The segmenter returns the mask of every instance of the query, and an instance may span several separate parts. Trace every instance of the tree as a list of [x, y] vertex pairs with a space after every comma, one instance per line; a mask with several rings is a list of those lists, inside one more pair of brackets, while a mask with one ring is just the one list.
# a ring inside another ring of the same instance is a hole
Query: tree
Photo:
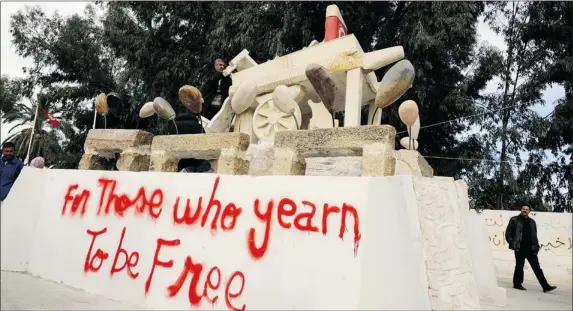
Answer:
[[[528, 179], [538, 191], [543, 193], [547, 201], [552, 202], [555, 211], [572, 211], [573, 207], [573, 78], [573, 43], [570, 38], [573, 34], [573, 4], [569, 2], [532, 2], [528, 7], [527, 13], [530, 20], [523, 33], [522, 40], [527, 41], [531, 40], [538, 51], [543, 52], [546, 58], [540, 75], [543, 82], [547, 84], [555, 83], [563, 86], [566, 95], [558, 100], [553, 112], [540, 121], [538, 139], [529, 146], [531, 153], [531, 159], [538, 163], [544, 161], [543, 165], [528, 165], [524, 173], [523, 180]], [[547, 154], [552, 156], [548, 159]]]
[[0, 111], [4, 114], [11, 111], [15, 109], [16, 104], [22, 100], [23, 88], [22, 81], [19, 79], [12, 79], [7, 75], [2, 75], [0, 82]]
[[[413, 86], [401, 99], [383, 111], [383, 123], [393, 125], [403, 136], [407, 136], [406, 127], [400, 121], [398, 115], [398, 107], [406, 99], [411, 99], [417, 102], [420, 110], [420, 117], [422, 128], [419, 139], [419, 151], [424, 155], [435, 170], [436, 175], [460, 178], [473, 169], [473, 163], [432, 157], [459, 158], [476, 158], [481, 151], [480, 142], [470, 136], [466, 137], [458, 135], [470, 129], [471, 122], [463, 118], [476, 113], [474, 102], [479, 96], [479, 91], [485, 87], [493, 73], [486, 60], [492, 54], [486, 49], [477, 49], [477, 36], [476, 21], [485, 8], [482, 2], [464, 2], [452, 3], [430, 2], [393, 2], [393, 10], [386, 16], [374, 35], [374, 48], [378, 49], [402, 44], [408, 59], [412, 62], [416, 71], [416, 75]], [[385, 69], [376, 72], [380, 80]]]
[[[8, 132], [9, 136], [2, 142], [10, 141], [16, 145], [16, 156], [24, 160], [27, 155], [32, 131], [34, 132], [30, 153], [30, 159], [38, 156], [42, 156], [47, 160], [47, 164], [56, 164], [62, 149], [59, 143], [62, 137], [57, 128], [55, 131], [51, 126], [49, 120], [40, 111], [35, 121], [35, 115], [38, 103], [33, 101], [30, 105], [25, 104], [21, 101], [17, 101], [13, 106], [10, 111], [4, 114], [3, 118], [6, 122], [14, 124], [14, 127]], [[66, 123], [62, 123], [60, 127], [70, 127]], [[59, 114], [55, 110], [54, 114]]]
[[[485, 16], [493, 30], [504, 37], [507, 47], [506, 51], [499, 52], [497, 57], [500, 61], [495, 77], [499, 81], [497, 92], [487, 94], [479, 101], [483, 112], [496, 112], [484, 114], [480, 121], [480, 139], [486, 148], [486, 158], [493, 161], [481, 163], [473, 172], [474, 186], [469, 191], [477, 200], [477, 205], [502, 209], [526, 204], [537, 210], [546, 210], [552, 206], [562, 204], [565, 197], [549, 185], [554, 183], [553, 179], [561, 168], [557, 165], [549, 165], [551, 173], [544, 169], [542, 161], [546, 158], [545, 151], [541, 143], [546, 128], [550, 127], [550, 123], [530, 108], [536, 105], [543, 105], [542, 92], [552, 80], [546, 72], [557, 60], [548, 49], [541, 44], [535, 42], [533, 34], [547, 24], [539, 21], [534, 12], [539, 3], [531, 2], [492, 3]], [[560, 187], [566, 186], [565, 180], [560, 178]]]

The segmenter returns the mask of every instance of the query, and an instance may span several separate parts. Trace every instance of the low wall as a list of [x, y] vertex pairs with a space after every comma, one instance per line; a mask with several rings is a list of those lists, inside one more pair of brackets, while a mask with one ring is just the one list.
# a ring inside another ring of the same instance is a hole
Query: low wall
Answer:
[[[372, 177], [267, 176], [263, 177], [172, 173], [62, 170], [42, 170], [26, 167], [1, 207], [1, 270], [21, 271], [114, 299], [130, 302], [150, 309], [169, 309], [264, 310], [293, 309], [322, 310], [381, 310], [478, 309], [477, 292], [463, 237], [463, 222], [454, 204], [448, 201], [443, 182], [436, 184], [430, 179], [415, 180], [410, 176]], [[441, 219], [450, 225], [443, 227], [435, 222]]]
[[[541, 245], [541, 249], [538, 256], [540, 261], [541, 266], [550, 284], [559, 284], [571, 286], [572, 282], [572, 233], [573, 229], [572, 222], [572, 213], [531, 212], [530, 217], [536, 221], [539, 241]], [[506, 229], [510, 218], [519, 214], [519, 211], [508, 211], [482, 210], [481, 214], [487, 226], [488, 230], [490, 245], [492, 249], [497, 275], [503, 277], [511, 279], [513, 274], [515, 263], [515, 258], [512, 250], [509, 250], [507, 243], [504, 238]], [[525, 264], [525, 279], [531, 281], [537, 282], [536, 278], [528, 263]]]

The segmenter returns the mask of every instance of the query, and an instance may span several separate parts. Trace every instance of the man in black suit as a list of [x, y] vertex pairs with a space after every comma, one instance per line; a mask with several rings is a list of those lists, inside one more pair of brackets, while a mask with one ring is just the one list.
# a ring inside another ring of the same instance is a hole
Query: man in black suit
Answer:
[[229, 89], [232, 83], [232, 80], [230, 76], [225, 77], [223, 74], [223, 70], [225, 69], [226, 65], [225, 61], [221, 59], [217, 59], [214, 64], [216, 72], [213, 75], [201, 88], [201, 92], [203, 95], [205, 106], [204, 106], [202, 115], [206, 118], [210, 120], [218, 113], [229, 94]]
[[522, 285], [524, 278], [524, 270], [525, 259], [527, 259], [544, 292], [548, 292], [556, 289], [556, 286], [549, 285], [540, 266], [537, 254], [539, 253], [540, 247], [537, 235], [537, 229], [535, 221], [529, 217], [530, 209], [528, 206], [522, 206], [520, 214], [511, 218], [505, 232], [505, 237], [510, 249], [514, 250], [516, 262], [513, 278], [513, 288], [521, 290], [526, 290]]

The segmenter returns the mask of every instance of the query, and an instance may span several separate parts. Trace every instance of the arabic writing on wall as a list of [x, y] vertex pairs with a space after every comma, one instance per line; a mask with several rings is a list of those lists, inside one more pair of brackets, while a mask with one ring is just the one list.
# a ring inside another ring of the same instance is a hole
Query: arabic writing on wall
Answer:
[[[572, 230], [573, 228], [571, 214], [565, 213], [558, 213], [538, 212], [530, 214], [531, 218], [535, 220], [537, 226], [538, 236], [541, 248], [539, 252], [550, 252], [558, 256], [567, 256], [571, 257], [572, 246], [573, 242], [572, 237]], [[481, 212], [484, 215], [488, 230], [490, 243], [493, 250], [498, 251], [509, 250], [505, 237], [505, 231], [511, 217], [515, 216], [519, 213], [515, 211], [505, 211], [485, 210]]]
[[[136, 217], [156, 222], [159, 218], [170, 217], [173, 226], [178, 226], [209, 229], [213, 232], [233, 232], [242, 214], [253, 213], [260, 225], [249, 228], [245, 233], [246, 250], [254, 262], [261, 260], [269, 249], [270, 236], [274, 229], [295, 230], [312, 234], [328, 235], [332, 232], [341, 239], [352, 233], [354, 242], [354, 255], [356, 257], [361, 236], [359, 215], [354, 206], [347, 202], [341, 202], [336, 205], [305, 200], [298, 202], [288, 197], [267, 200], [263, 202], [256, 198], [249, 207], [231, 201], [225, 202], [216, 194], [222, 178], [217, 177], [213, 183], [210, 195], [187, 198], [178, 196], [169, 201], [161, 188], [151, 189], [142, 186], [134, 193], [118, 193], [118, 180], [103, 178], [98, 179], [99, 190], [93, 191], [78, 184], [69, 185], [62, 201], [61, 216], [75, 219], [80, 218], [89, 213], [102, 217], [112, 216], [121, 218]], [[108, 271], [110, 278], [119, 273], [125, 273], [134, 281], [145, 280], [141, 287], [146, 296], [154, 287], [153, 277], [163, 269], [177, 269], [181, 273], [166, 289], [168, 299], [177, 296], [189, 278], [187, 290], [189, 305], [201, 309], [203, 301], [214, 305], [219, 299], [223, 300], [229, 310], [247, 310], [247, 302], [241, 301], [241, 295], [248, 290], [248, 276], [239, 269], [232, 271], [224, 271], [216, 263], [206, 264], [195, 255], [190, 254], [185, 257], [183, 266], [175, 267], [173, 258], [168, 258], [166, 250], [177, 248], [182, 244], [181, 238], [169, 239], [158, 236], [154, 242], [154, 258], [140, 258], [140, 252], [124, 244], [124, 237], [130, 233], [129, 225], [121, 227], [121, 234], [117, 239], [117, 249], [107, 249], [101, 245], [101, 237], [108, 234], [108, 227], [86, 228], [85, 232], [90, 242], [86, 247], [85, 261], [83, 265], [83, 271], [87, 277], [93, 273]], [[138, 268], [141, 260], [152, 260], [149, 271], [142, 271]], [[333, 228], [328, 221], [334, 218], [339, 225]]]

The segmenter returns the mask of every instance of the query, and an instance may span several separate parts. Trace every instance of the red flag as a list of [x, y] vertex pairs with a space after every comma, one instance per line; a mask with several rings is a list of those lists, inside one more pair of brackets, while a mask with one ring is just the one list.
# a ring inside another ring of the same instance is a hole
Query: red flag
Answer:
[[325, 42], [348, 35], [348, 31], [339, 9], [336, 5], [329, 5], [326, 10], [325, 30], [325, 34], [324, 41]]
[[61, 123], [57, 120], [50, 114], [49, 114], [47, 110], [42, 107], [39, 107], [45, 115], [50, 121], [52, 127], [56, 127], [60, 125]]

